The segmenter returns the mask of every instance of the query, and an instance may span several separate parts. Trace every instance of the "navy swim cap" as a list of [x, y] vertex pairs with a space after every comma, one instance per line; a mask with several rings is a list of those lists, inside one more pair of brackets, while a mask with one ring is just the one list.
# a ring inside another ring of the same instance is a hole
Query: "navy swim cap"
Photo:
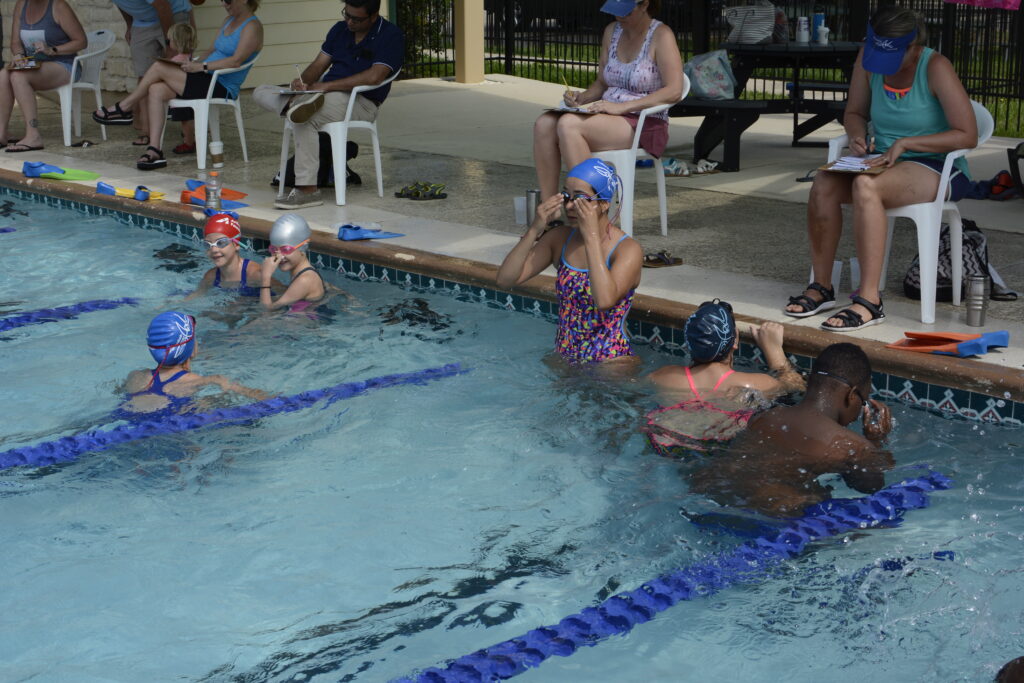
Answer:
[[589, 184], [598, 198], [605, 201], [612, 201], [620, 184], [620, 179], [612, 166], [597, 158], [589, 158], [572, 168], [566, 178], [577, 178]]
[[684, 329], [684, 336], [694, 362], [703, 363], [719, 361], [726, 357], [734, 344], [737, 332], [730, 304], [716, 300], [702, 304], [688, 319]]
[[151, 355], [160, 365], [175, 365], [185, 362], [193, 354], [195, 347], [195, 319], [191, 316], [180, 312], [172, 311], [159, 314], [151, 321], [147, 333], [147, 341]]

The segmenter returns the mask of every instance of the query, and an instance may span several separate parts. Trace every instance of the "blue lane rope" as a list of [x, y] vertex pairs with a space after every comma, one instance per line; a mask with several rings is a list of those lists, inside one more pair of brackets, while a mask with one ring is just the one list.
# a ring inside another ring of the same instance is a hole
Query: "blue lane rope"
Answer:
[[612, 635], [623, 634], [681, 601], [710, 596], [729, 586], [763, 579], [771, 568], [803, 551], [808, 543], [855, 529], [874, 527], [900, 521], [903, 511], [927, 507], [927, 492], [950, 488], [952, 481], [942, 474], [930, 472], [924, 476], [903, 481], [862, 498], [829, 500], [806, 508], [804, 517], [788, 521], [777, 529], [726, 552], [711, 555], [701, 562], [644, 583], [640, 588], [613, 596], [596, 607], [589, 607], [552, 625], [534, 629], [523, 635], [453, 660], [444, 668], [428, 668], [413, 677], [399, 679], [394, 683], [476, 683], [510, 678], [540, 664], [553, 655], [569, 656], [582, 646], [592, 646]]
[[124, 305], [137, 305], [138, 299], [132, 298], [106, 299], [86, 301], [59, 307], [26, 312], [21, 314], [0, 319], [0, 333], [16, 328], [28, 325], [54, 322], [58, 320], [73, 319], [82, 313], [114, 309]]
[[121, 425], [108, 429], [98, 429], [56, 440], [0, 452], [0, 470], [18, 466], [45, 466], [73, 460], [86, 453], [106, 450], [120, 444], [153, 436], [179, 433], [214, 425], [223, 426], [239, 422], [245, 422], [277, 414], [292, 412], [309, 407], [321, 401], [326, 401], [324, 408], [336, 401], [354, 397], [372, 390], [405, 384], [420, 384], [465, 372], [459, 363], [410, 372], [388, 375], [312, 390], [289, 396], [272, 398], [250, 404], [223, 408], [206, 413], [168, 416]]

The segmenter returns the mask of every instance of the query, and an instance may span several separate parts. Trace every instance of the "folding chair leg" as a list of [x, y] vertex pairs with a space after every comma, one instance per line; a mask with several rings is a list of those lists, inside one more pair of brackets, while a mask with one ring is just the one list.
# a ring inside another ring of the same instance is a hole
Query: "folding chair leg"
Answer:
[[376, 127], [370, 128], [374, 157], [377, 182], [378, 196], [383, 198], [383, 188], [382, 167], [379, 143]]
[[618, 169], [619, 174], [622, 181], [620, 214], [619, 221], [621, 229], [629, 236], [633, 237], [633, 206], [635, 178], [635, 161], [632, 161], [632, 167], [627, 164], [622, 164], [623, 168]]
[[80, 91], [73, 88], [71, 93], [73, 122], [74, 134], [77, 138], [81, 136], [81, 104]]
[[239, 136], [242, 148], [244, 162], [248, 163], [249, 159], [248, 160], [247, 148], [241, 109], [240, 102], [236, 100], [233, 106]]
[[329, 132], [332, 148], [333, 165], [336, 200], [337, 205], [344, 206], [346, 201], [346, 171], [348, 126], [332, 126]]
[[290, 146], [292, 130], [291, 123], [286, 119], [283, 131], [279, 170], [278, 176], [279, 180], [278, 191], [277, 196], [280, 198], [285, 196], [285, 179], [288, 154], [290, 150]]
[[952, 303], [956, 306], [961, 305], [961, 285], [963, 281], [963, 261], [962, 257], [963, 249], [962, 221], [958, 210], [948, 212], [949, 216], [951, 255], [951, 273], [953, 286], [952, 297]]
[[[96, 108], [99, 109], [103, 106], [101, 92], [98, 84], [94, 89], [95, 96], [97, 105]], [[101, 124], [100, 126], [101, 130], [101, 135], [103, 140], [107, 140], [107, 133], [105, 125]]]
[[[935, 318], [936, 289], [939, 241], [939, 234], [933, 221], [929, 220], [917, 225], [917, 228], [921, 290], [921, 321], [925, 324], [934, 324]], [[922, 220], [921, 216], [915, 220]]]

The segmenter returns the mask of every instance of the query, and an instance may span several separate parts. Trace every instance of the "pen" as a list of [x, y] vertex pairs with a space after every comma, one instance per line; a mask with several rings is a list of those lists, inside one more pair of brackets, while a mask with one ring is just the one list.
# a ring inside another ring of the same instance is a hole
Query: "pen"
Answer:
[[302, 79], [302, 72], [300, 69], [300, 65], [298, 64], [294, 64], [294, 67], [298, 76], [298, 80], [300, 84], [304, 85], [304, 83]]

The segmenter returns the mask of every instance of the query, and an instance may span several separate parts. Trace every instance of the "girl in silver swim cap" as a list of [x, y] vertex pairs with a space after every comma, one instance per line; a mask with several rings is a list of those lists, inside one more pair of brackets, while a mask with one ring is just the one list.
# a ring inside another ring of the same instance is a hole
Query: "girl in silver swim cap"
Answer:
[[[326, 286], [320, 275], [311, 265], [306, 255], [312, 232], [306, 220], [297, 214], [288, 213], [283, 215], [274, 222], [270, 235], [270, 256], [261, 264], [260, 300], [265, 309], [272, 310], [288, 306], [294, 311], [302, 310], [322, 300], [326, 293]], [[291, 275], [291, 281], [284, 293], [275, 300], [271, 288], [274, 274], [278, 269]]]

